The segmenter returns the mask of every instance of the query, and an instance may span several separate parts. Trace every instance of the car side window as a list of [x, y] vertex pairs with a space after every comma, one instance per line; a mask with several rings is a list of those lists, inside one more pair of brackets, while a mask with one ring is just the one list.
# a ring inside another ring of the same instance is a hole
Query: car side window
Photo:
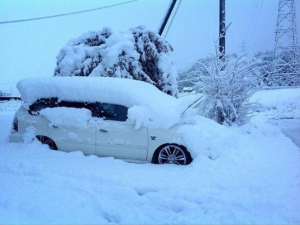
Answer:
[[56, 98], [43, 98], [36, 101], [36, 102], [31, 105], [30, 106], [28, 112], [32, 115], [39, 115], [39, 113], [42, 109], [49, 108], [53, 108], [58, 106], [58, 99]]
[[95, 103], [79, 102], [63, 101], [62, 101], [61, 100], [58, 104], [59, 107], [75, 108], [84, 108], [90, 110], [91, 112], [94, 104]]
[[39, 112], [44, 109], [47, 108], [63, 107], [72, 108], [85, 108], [91, 111], [92, 111], [94, 104], [94, 103], [79, 102], [63, 101], [58, 100], [58, 98], [43, 98], [38, 100], [29, 107], [29, 113], [32, 115], [39, 115]]
[[120, 105], [105, 103], [101, 103], [97, 102], [97, 104], [96, 102], [92, 111], [92, 115], [95, 117], [102, 118], [105, 120], [121, 121], [125, 121], [127, 120], [128, 108], [125, 107]]

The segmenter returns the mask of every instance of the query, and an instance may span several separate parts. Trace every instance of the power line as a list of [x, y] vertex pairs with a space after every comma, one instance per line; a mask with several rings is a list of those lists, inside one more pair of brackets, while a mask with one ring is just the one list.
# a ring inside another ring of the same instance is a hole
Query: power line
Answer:
[[258, 21], [260, 17], [262, 7], [263, 3], [263, 1], [260, 1], [260, 3], [257, 17], [256, 18], [256, 22], [255, 20], [254, 26], [250, 40], [250, 46], [253, 42], [253, 38], [257, 25]]
[[252, 43], [252, 36], [255, 25], [256, 18], [258, 17], [257, 10], [257, 9], [259, 5], [260, 0], [256, 0], [255, 3], [255, 4], [252, 9], [253, 9], [251, 17], [251, 26], [249, 28], [249, 34], [248, 32], [247, 37], [249, 41], [249, 43]]
[[0, 24], [16, 23], [32, 21], [36, 20], [40, 20], [52, 18], [67, 16], [71, 15], [84, 13], [88, 12], [95, 11], [103, 9], [111, 8], [114, 7], [131, 3], [139, 1], [140, 0], [132, 0], [130, 1], [129, 1], [112, 5], [100, 7], [92, 9], [85, 10], [68, 13], [61, 14], [48, 16], [39, 17], [26, 19], [15, 20], [7, 21], [0, 21]]
[[249, 32], [251, 32], [250, 29], [251, 31], [253, 20], [253, 18], [255, 14], [255, 10], [257, 6], [257, 0], [254, 0], [252, 7], [251, 13], [247, 28], [246, 33], [246, 37], [245, 35], [244, 39], [250, 40], [249, 37]]
[[[258, 49], [260, 49], [267, 45], [271, 37], [271, 35], [272, 35], [274, 34], [270, 32], [268, 35], [264, 35], [263, 38], [263, 43], [262, 41]], [[274, 25], [276, 22], [274, 17], [276, 12], [275, 10], [273, 11], [272, 12], [267, 22], [263, 27], [269, 27], [272, 21], [273, 23], [274, 21]], [[255, 43], [257, 43], [258, 35], [254, 42]], [[261, 38], [259, 35], [259, 40], [261, 40]]]

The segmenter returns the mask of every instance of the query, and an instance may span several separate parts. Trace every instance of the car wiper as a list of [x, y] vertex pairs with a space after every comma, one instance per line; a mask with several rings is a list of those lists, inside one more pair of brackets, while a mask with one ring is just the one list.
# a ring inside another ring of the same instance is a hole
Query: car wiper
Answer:
[[188, 109], [193, 107], [194, 108], [198, 107], [204, 100], [202, 95], [201, 97], [200, 97], [191, 104], [185, 109], [181, 115], [181, 118]]

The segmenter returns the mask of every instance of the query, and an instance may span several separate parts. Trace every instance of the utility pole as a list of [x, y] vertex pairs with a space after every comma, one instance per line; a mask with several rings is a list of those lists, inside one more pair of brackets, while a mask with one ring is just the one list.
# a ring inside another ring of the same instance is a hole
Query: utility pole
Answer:
[[226, 48], [225, 44], [226, 44], [225, 40], [226, 32], [225, 15], [225, 0], [219, 0], [220, 4], [219, 13], [219, 45], [220, 59], [223, 60], [224, 60], [225, 52]]
[[177, 0], [172, 0], [172, 2], [167, 12], [167, 14], [166, 14], [162, 24], [159, 30], [159, 34], [160, 36], [162, 35], [165, 28], [171, 15], [174, 8], [176, 4]]
[[297, 41], [297, 35], [296, 12], [296, 7], [295, 0], [279, 0], [278, 11], [277, 23], [275, 35], [275, 46], [274, 50], [273, 71], [273, 81], [272, 85], [300, 85], [300, 50]]

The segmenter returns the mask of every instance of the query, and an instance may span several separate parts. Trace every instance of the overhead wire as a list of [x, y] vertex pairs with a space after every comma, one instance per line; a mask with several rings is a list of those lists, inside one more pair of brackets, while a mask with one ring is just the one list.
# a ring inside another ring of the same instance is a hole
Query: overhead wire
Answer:
[[0, 21], [0, 26], [1, 24], [18, 23], [32, 21], [39, 20], [48, 19], [52, 18], [68, 16], [78, 14], [86, 13], [88, 12], [100, 10], [114, 7], [122, 5], [128, 4], [139, 1], [140, 0], [132, 0], [130, 1], [124, 2], [111, 5], [101, 7], [85, 10], [68, 13], [53, 15], [40, 17], [24, 19], [16, 20], [4, 21]]
[[250, 29], [252, 26], [253, 19], [255, 12], [254, 14], [257, 4], [257, 0], [254, 0], [253, 3], [251, 11], [250, 17], [247, 28], [245, 38], [244, 36], [244, 41], [245, 39], [249, 40], [248, 37], [249, 37], [249, 33], [251, 29]]
[[[274, 33], [269, 33], [269, 34], [264, 36], [263, 42], [261, 42], [259, 49], [260, 49], [268, 44], [267, 41], [268, 43], [271, 37], [271, 35], [274, 35]], [[270, 22], [274, 22], [275, 25], [276, 21], [276, 16], [275, 18], [276, 11], [272, 11], [272, 13], [268, 20], [267, 24], [263, 27], [270, 27], [268, 26], [272, 23]]]
[[260, 0], [260, 3], [257, 16], [255, 21], [251, 36], [250, 41], [250, 46], [253, 42], [253, 38], [254, 34], [255, 33], [259, 18], [260, 18], [261, 11], [263, 3], [263, 0]]

